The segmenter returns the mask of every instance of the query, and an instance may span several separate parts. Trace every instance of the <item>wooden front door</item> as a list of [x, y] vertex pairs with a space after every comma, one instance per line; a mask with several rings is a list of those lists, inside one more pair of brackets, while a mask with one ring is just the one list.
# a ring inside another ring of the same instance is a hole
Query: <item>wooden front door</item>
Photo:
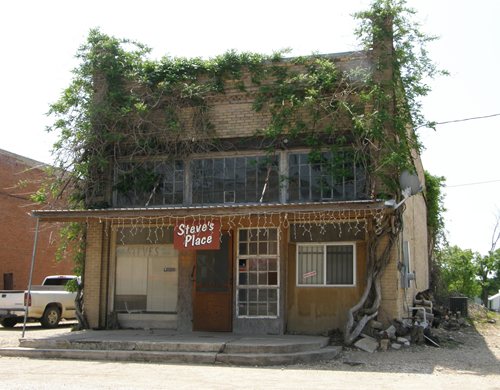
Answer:
[[219, 250], [201, 250], [197, 251], [196, 259], [194, 284], [193, 289], [194, 293], [193, 300], [193, 330], [198, 331], [215, 331], [228, 332], [232, 330], [232, 240], [228, 233], [223, 233], [220, 248]]

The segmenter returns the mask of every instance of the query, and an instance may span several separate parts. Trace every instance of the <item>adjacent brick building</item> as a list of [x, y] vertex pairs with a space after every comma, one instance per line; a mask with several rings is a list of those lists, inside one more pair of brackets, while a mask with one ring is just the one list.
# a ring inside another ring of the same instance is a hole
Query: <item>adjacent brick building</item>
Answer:
[[[30, 216], [30, 212], [37, 207], [30, 199], [30, 195], [36, 191], [45, 174], [43, 170], [44, 164], [16, 154], [0, 149], [0, 285], [0, 289], [23, 289], [27, 288], [33, 249], [36, 220]], [[45, 276], [57, 274], [72, 274], [72, 263], [68, 259], [61, 262], [55, 262], [55, 254], [57, 243], [58, 225], [54, 224], [41, 225], [32, 284], [40, 284]]]

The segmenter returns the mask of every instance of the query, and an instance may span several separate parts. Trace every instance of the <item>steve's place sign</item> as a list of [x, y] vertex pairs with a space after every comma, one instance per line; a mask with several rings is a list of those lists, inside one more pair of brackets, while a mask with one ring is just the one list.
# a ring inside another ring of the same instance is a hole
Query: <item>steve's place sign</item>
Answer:
[[220, 248], [220, 221], [197, 221], [192, 223], [188, 222], [179, 224], [174, 227], [174, 248], [178, 250], [216, 250]]

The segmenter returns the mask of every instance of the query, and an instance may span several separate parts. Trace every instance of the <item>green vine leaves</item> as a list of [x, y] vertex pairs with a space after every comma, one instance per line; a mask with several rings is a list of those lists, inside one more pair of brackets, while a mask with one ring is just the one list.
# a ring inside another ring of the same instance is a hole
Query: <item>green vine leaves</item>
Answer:
[[[362, 52], [350, 54], [347, 62], [341, 57], [315, 55], [285, 60], [283, 51], [268, 55], [230, 51], [210, 60], [165, 57], [157, 61], [149, 59], [150, 49], [139, 43], [108, 36], [94, 29], [77, 54], [82, 63], [74, 72], [74, 79], [58, 101], [51, 106], [49, 112], [55, 119], [49, 131], [58, 131], [59, 139], [54, 146], [55, 162], [62, 173], [58, 183], [60, 191], [71, 190], [71, 208], [106, 207], [110, 189], [113, 185], [113, 172], [119, 161], [164, 156], [178, 159], [193, 153], [235, 148], [221, 141], [211, 119], [211, 98], [224, 95], [230, 90], [248, 94], [253, 101], [253, 109], [270, 117], [267, 126], [255, 129], [255, 136], [263, 139], [268, 152], [294, 145], [311, 148], [310, 161], [317, 160], [325, 148], [340, 156], [346, 150], [367, 170], [372, 197], [397, 195], [397, 174], [404, 169], [413, 169], [413, 158], [421, 147], [418, 138], [412, 129], [424, 122], [418, 98], [430, 91], [425, 81], [439, 73], [428, 58], [425, 44], [434, 39], [421, 33], [411, 19], [412, 12], [400, 0], [377, 0], [370, 10], [355, 15], [361, 21], [357, 33], [365, 46]], [[377, 42], [382, 42], [389, 51], [377, 47]]]

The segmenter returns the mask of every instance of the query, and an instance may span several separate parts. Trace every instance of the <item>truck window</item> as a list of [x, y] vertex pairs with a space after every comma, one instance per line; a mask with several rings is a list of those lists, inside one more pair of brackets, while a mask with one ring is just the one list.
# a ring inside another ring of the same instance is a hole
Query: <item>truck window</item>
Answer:
[[68, 282], [71, 279], [65, 278], [52, 278], [50, 279], [46, 279], [44, 283], [45, 286], [65, 286]]

